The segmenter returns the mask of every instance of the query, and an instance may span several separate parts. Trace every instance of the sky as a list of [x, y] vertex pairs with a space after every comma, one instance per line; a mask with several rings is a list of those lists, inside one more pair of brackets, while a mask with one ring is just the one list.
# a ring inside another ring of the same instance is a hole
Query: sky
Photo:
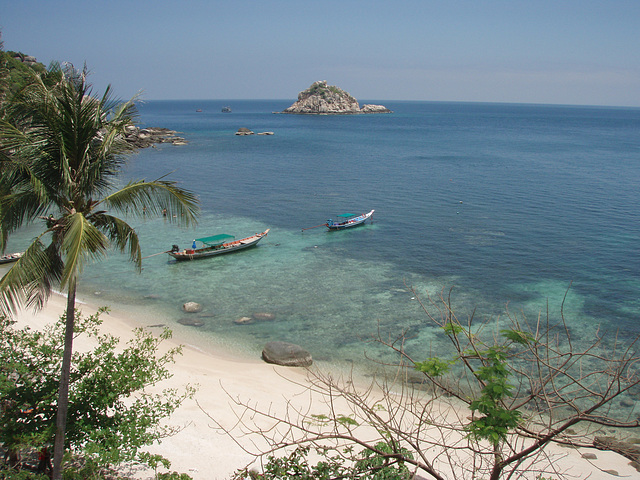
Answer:
[[94, 89], [102, 93], [109, 83], [117, 97], [127, 100], [140, 92], [143, 99], [296, 99], [298, 93], [320, 79], [344, 89], [360, 101], [407, 100], [625, 106], [640, 107], [640, 0], [485, 0], [367, 0], [316, 1], [302, 0], [202, 0], [0, 0], [0, 27], [4, 49], [31, 55], [46, 65], [55, 60], [89, 68]]

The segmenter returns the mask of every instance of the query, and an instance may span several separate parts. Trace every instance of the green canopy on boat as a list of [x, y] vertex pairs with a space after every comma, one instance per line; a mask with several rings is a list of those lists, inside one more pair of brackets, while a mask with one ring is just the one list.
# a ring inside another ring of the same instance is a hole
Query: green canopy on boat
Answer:
[[235, 237], [231, 235], [225, 234], [221, 234], [212, 236], [195, 239], [198, 241], [210, 245], [217, 245], [225, 242], [226, 241], [235, 239]]
[[343, 213], [345, 214], [340, 214], [336, 216], [338, 217], [349, 217], [356, 216], [356, 214], [350, 213]]

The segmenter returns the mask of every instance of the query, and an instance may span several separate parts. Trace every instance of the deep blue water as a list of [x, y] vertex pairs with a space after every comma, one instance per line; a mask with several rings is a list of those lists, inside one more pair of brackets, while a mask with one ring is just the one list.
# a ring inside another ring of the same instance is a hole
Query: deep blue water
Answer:
[[[632, 335], [640, 333], [640, 109], [492, 104], [410, 102], [380, 102], [393, 110], [393, 114], [349, 116], [297, 116], [272, 114], [289, 106], [293, 101], [225, 101], [150, 101], [140, 105], [141, 124], [175, 129], [190, 142], [185, 146], [158, 145], [131, 157], [126, 173], [129, 178], [154, 178], [172, 172], [170, 178], [198, 193], [203, 209], [198, 228], [190, 231], [167, 225], [162, 219], [135, 222], [146, 255], [167, 250], [173, 243], [186, 247], [194, 238], [225, 232], [241, 237], [271, 227], [269, 237], [255, 249], [224, 257], [179, 264], [169, 262], [166, 254], [148, 258], [141, 276], [119, 254], [86, 269], [82, 287], [90, 300], [148, 311], [177, 329], [181, 303], [192, 300], [204, 304], [205, 323], [196, 333], [253, 354], [268, 340], [282, 339], [303, 345], [318, 359], [362, 359], [363, 349], [376, 349], [361, 340], [379, 327], [386, 333], [407, 330], [416, 349], [436, 345], [435, 333], [405, 284], [432, 295], [452, 287], [455, 310], [463, 318], [475, 309], [477, 319], [503, 316], [508, 302], [510, 311], [534, 320], [548, 305], [551, 316], [557, 320], [562, 299], [571, 285], [564, 311], [577, 336], [598, 326]], [[342, 212], [361, 213], [375, 208], [374, 223], [341, 233], [318, 228], [300, 232]], [[232, 320], [260, 310], [275, 313], [276, 320], [239, 327]], [[238, 127], [274, 132], [273, 136], [235, 137]], [[233, 113], [220, 113], [223, 105], [230, 105]]]

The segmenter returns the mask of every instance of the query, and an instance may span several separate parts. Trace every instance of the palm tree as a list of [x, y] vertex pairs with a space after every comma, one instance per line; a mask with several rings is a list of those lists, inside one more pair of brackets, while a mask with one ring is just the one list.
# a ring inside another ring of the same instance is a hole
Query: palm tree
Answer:
[[52, 73], [57, 80], [52, 85], [50, 72], [45, 83], [38, 75], [11, 103], [8, 114], [0, 123], [0, 245], [4, 252], [8, 235], [25, 224], [43, 220], [44, 230], [0, 281], [0, 310], [7, 316], [24, 307], [42, 308], [54, 286], [67, 291], [65, 346], [60, 382], [54, 446], [54, 479], [61, 479], [74, 326], [76, 290], [79, 276], [86, 262], [104, 257], [112, 246], [127, 254], [137, 269], [141, 269], [141, 250], [136, 232], [126, 221], [109, 213], [129, 215], [159, 215], [166, 209], [167, 217], [187, 225], [195, 223], [198, 207], [195, 195], [162, 178], [152, 181], [132, 181], [115, 191], [115, 180], [124, 163], [125, 155], [134, 151], [124, 138], [124, 130], [133, 123], [136, 113], [134, 99], [124, 103], [112, 100], [109, 87], [101, 98], [93, 97], [86, 70], [79, 71], [70, 66]]

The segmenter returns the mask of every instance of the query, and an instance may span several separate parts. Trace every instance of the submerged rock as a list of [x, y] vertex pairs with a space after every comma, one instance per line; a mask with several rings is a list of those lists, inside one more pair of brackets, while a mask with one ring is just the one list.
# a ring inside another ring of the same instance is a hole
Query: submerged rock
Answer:
[[303, 367], [309, 367], [312, 363], [312, 359], [311, 354], [298, 345], [280, 341], [274, 341], [266, 344], [262, 352], [262, 357], [265, 362], [286, 366]]
[[190, 317], [188, 318], [182, 318], [178, 320], [178, 324], [179, 323], [186, 326], [200, 327], [204, 325], [203, 321], [197, 318]]
[[275, 320], [276, 316], [275, 314], [268, 312], [257, 312], [252, 314], [252, 318], [257, 321], [270, 321]]
[[235, 320], [234, 319], [234, 323], [238, 325], [246, 325], [251, 324], [253, 323], [253, 319], [250, 317], [243, 316]]

